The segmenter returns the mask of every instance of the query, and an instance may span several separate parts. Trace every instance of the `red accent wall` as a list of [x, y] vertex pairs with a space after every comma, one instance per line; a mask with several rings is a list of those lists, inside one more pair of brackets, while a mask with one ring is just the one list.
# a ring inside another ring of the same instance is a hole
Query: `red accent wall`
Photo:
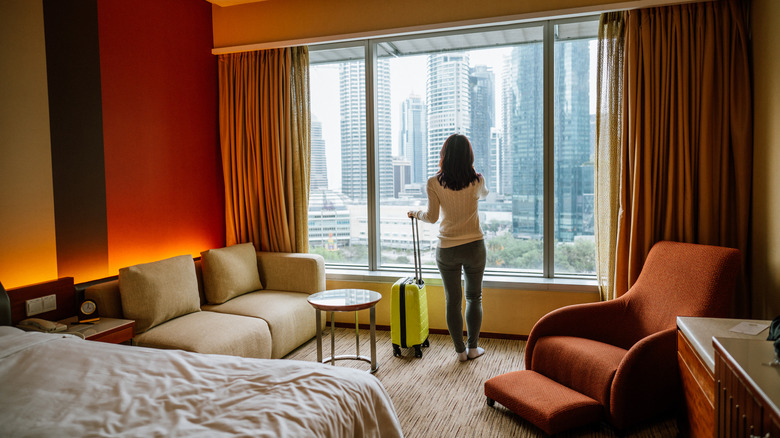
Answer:
[[225, 241], [224, 194], [218, 138], [217, 58], [211, 54], [212, 42], [211, 5], [204, 1], [180, 0], [99, 0], [98, 15], [106, 184], [109, 272], [115, 274], [120, 267], [182, 254], [196, 255], [203, 250], [223, 246]]

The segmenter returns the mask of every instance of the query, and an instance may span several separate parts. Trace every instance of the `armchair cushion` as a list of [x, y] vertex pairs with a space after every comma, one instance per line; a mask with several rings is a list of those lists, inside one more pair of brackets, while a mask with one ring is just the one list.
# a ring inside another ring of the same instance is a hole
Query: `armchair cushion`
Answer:
[[245, 243], [222, 248], [208, 250], [201, 253], [201, 262], [205, 296], [208, 302], [214, 304], [221, 304], [235, 297], [264, 288], [259, 277], [256, 252], [252, 243]]
[[555, 381], [596, 400], [604, 406], [609, 406], [611, 386], [617, 369], [626, 354], [627, 350], [608, 344], [588, 339], [568, 336], [547, 336], [537, 340], [536, 349], [530, 369], [542, 374]]
[[631, 330], [613, 330], [614, 327], [632, 323], [627, 318], [626, 303], [623, 299], [566, 306], [555, 310], [545, 315], [534, 325], [526, 343], [525, 354], [525, 364], [531, 364], [537, 340], [547, 336], [572, 336], [590, 339], [628, 349], [636, 342], [636, 337]]
[[122, 308], [125, 318], [136, 320], [136, 333], [142, 333], [149, 329], [179, 316], [200, 311], [200, 302], [197, 278], [192, 257], [188, 255], [182, 255], [176, 257], [120, 269], [118, 278]]

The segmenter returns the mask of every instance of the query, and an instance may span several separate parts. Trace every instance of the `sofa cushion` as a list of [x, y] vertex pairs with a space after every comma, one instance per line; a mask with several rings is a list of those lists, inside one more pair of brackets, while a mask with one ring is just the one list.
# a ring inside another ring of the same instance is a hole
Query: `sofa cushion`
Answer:
[[123, 268], [119, 270], [119, 289], [124, 318], [136, 320], [136, 333], [142, 333], [149, 329], [179, 316], [200, 311], [200, 303], [196, 273], [192, 256], [183, 255], [154, 262]]
[[222, 248], [205, 251], [201, 253], [201, 261], [205, 295], [208, 302], [214, 304], [221, 304], [237, 296], [263, 288], [259, 275], [255, 248], [252, 243], [245, 243]]
[[202, 311], [178, 317], [134, 337], [133, 342], [137, 346], [167, 349], [178, 349], [199, 353], [233, 355], [252, 358], [270, 358], [272, 341], [268, 325], [262, 319], [206, 311]]
[[273, 339], [271, 358], [280, 358], [310, 339], [316, 335], [316, 316], [314, 308], [307, 301], [309, 294], [297, 292], [275, 291], [265, 290], [239, 296], [223, 304], [217, 305], [206, 305], [202, 309], [216, 312], [248, 316], [262, 319], [267, 322]]

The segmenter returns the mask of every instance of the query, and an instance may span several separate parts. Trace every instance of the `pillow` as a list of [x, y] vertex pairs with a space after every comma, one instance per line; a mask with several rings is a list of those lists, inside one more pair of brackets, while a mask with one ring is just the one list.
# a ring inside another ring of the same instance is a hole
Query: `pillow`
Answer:
[[263, 289], [258, 270], [256, 251], [252, 243], [244, 243], [223, 248], [207, 250], [201, 253], [201, 262], [205, 295], [208, 302], [212, 304], [221, 304], [237, 296], [250, 292]]
[[120, 269], [118, 280], [123, 311], [125, 318], [136, 320], [136, 333], [141, 333], [176, 317], [195, 312], [200, 311], [200, 300], [194, 262], [190, 255], [182, 255], [176, 257]]

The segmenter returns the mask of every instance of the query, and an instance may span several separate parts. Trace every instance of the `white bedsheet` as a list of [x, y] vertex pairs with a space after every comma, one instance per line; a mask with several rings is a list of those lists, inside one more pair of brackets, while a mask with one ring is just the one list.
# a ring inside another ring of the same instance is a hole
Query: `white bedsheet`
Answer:
[[101, 437], [105, 436], [172, 437], [266, 436], [273, 437], [401, 437], [401, 430], [390, 398], [378, 379], [364, 371], [303, 361], [246, 359], [239, 357], [195, 354], [176, 350], [159, 350], [85, 341], [71, 336], [26, 332], [10, 327], [0, 327], [0, 436], [36, 436]]

